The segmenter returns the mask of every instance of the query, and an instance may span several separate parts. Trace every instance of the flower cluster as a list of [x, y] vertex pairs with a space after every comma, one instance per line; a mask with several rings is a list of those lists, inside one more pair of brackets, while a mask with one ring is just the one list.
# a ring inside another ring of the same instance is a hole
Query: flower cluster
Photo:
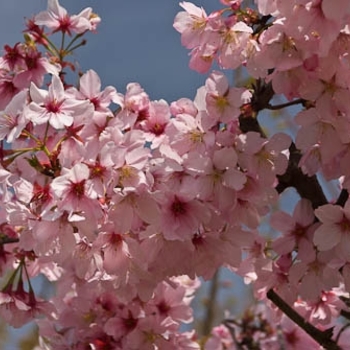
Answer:
[[[256, 1], [258, 11], [243, 8], [242, 1], [221, 1], [226, 7], [209, 15], [202, 9], [188, 2], [181, 2], [183, 10], [175, 18], [174, 26], [181, 34], [182, 44], [191, 50], [190, 67], [200, 72], [207, 72], [215, 59], [221, 68], [232, 69], [244, 67], [254, 82], [242, 87], [232, 87], [225, 74], [217, 70], [211, 72], [193, 100], [183, 98], [169, 104], [164, 100], [152, 100], [138, 83], [128, 83], [124, 95], [111, 86], [103, 88], [98, 74], [92, 70], [82, 73], [77, 87], [65, 83], [66, 69], [76, 69], [67, 59], [70, 53], [86, 41], [75, 44], [86, 32], [95, 30], [101, 19], [88, 8], [72, 16], [55, 0], [49, 0], [47, 9], [28, 22], [24, 43], [5, 47], [5, 54], [0, 60], [0, 195], [1, 199], [0, 272], [13, 271], [0, 294], [0, 315], [16, 328], [37, 317], [42, 349], [200, 349], [194, 332], [181, 333], [180, 324], [192, 321], [191, 299], [199, 285], [198, 278], [211, 279], [219, 267], [225, 266], [253, 282], [256, 298], [269, 300], [288, 315], [298, 312], [316, 334], [312, 340], [278, 311], [272, 316], [280, 319], [280, 329], [271, 329], [264, 317], [245, 317], [242, 322], [215, 328], [204, 346], [208, 350], [247, 346], [247, 330], [253, 344], [259, 343], [262, 348], [276, 348], [283, 343], [289, 348], [304, 347], [317, 349], [316, 343], [342, 341], [344, 333], [342, 327], [334, 338], [326, 329], [334, 326], [340, 314], [349, 318], [347, 301], [350, 290], [350, 218], [348, 152], [350, 143], [348, 58], [350, 7], [340, 0], [331, 9], [328, 1]], [[288, 102], [280, 107], [299, 104], [303, 107], [292, 122], [299, 126], [295, 136], [277, 132], [267, 138], [256, 117], [262, 109], [277, 109], [269, 103], [275, 94], [283, 94]], [[292, 215], [278, 211], [269, 216], [282, 191], [289, 186], [295, 187], [301, 196]], [[327, 203], [315, 176], [321, 171], [328, 180], [338, 179], [343, 192], [336, 204]], [[38, 299], [31, 285], [31, 279], [41, 273], [56, 284], [56, 294], [48, 301]], [[261, 223], [268, 219], [278, 236], [271, 240], [261, 235]], [[58, 33], [62, 34], [61, 47], [56, 47], [52, 39]], [[237, 336], [237, 330], [244, 324], [251, 325]]]

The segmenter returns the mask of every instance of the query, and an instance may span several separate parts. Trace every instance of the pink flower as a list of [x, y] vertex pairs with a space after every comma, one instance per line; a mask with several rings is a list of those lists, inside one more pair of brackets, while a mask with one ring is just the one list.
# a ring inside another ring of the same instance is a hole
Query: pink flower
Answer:
[[8, 45], [4, 45], [5, 54], [1, 57], [0, 58], [0, 67], [3, 68], [9, 69], [10, 71], [14, 71], [19, 67], [23, 66], [25, 63], [24, 59], [25, 51], [25, 47], [24, 45], [20, 43], [16, 43], [13, 48]]
[[285, 26], [288, 35], [300, 39], [305, 38], [309, 43], [310, 48], [316, 43], [318, 46], [318, 51], [322, 57], [328, 54], [330, 46], [346, 23], [347, 16], [350, 11], [349, 4], [342, 0], [338, 0], [331, 3], [330, 5], [329, 1], [315, 1], [303, 2], [298, 6], [293, 6], [294, 2], [287, 2], [277, 6], [280, 11], [282, 16], [286, 16]]
[[316, 229], [314, 236], [314, 243], [320, 251], [330, 251], [333, 247], [340, 258], [347, 258], [350, 247], [350, 202], [348, 201], [343, 209], [338, 205], [327, 204], [320, 207], [315, 210], [315, 214], [321, 223], [320, 227]]
[[205, 83], [206, 91], [206, 98], [205, 96], [206, 106], [210, 117], [217, 121], [227, 123], [237, 118], [240, 114], [240, 106], [249, 102], [252, 94], [247, 90], [243, 88], [230, 88], [227, 77], [222, 73], [218, 71], [213, 71]]
[[179, 100], [175, 101], [170, 104], [170, 111], [172, 115], [176, 116], [180, 114], [188, 114], [194, 117], [197, 115], [198, 111], [195, 105], [191, 99], [185, 98], [180, 98]]
[[237, 22], [230, 25], [225, 28], [221, 31], [222, 41], [220, 48], [220, 53], [218, 59], [219, 65], [224, 68], [229, 69], [236, 69], [240, 65], [248, 58], [249, 54], [249, 50], [246, 50], [250, 47], [250, 43], [249, 45], [251, 35], [253, 32], [252, 28], [243, 22]]
[[97, 250], [101, 250], [103, 258], [103, 268], [105, 272], [111, 275], [115, 275], [117, 278], [117, 282], [123, 284], [127, 283], [129, 271], [131, 270], [132, 266], [132, 257], [129, 251], [128, 244], [126, 240], [125, 241], [126, 236], [113, 231], [113, 225], [107, 225], [102, 229], [108, 232], [101, 232], [97, 238], [94, 243], [93, 248]]
[[215, 58], [217, 52], [217, 48], [215, 45], [211, 45], [211, 44], [206, 43], [204, 44], [196, 47], [190, 52], [190, 56], [189, 67], [190, 68], [198, 72], [203, 74], [208, 72], [210, 69]]
[[[313, 148], [315, 153], [316, 149], [319, 153], [320, 160], [322, 164], [326, 164], [330, 162], [345, 148], [338, 135], [336, 130], [329, 119], [327, 120], [328, 109], [325, 109], [320, 103], [316, 103], [316, 107], [301, 111], [296, 117], [296, 123], [301, 125], [295, 141], [297, 148], [304, 152], [311, 151], [311, 153]], [[335, 112], [330, 110], [329, 115]], [[315, 149], [315, 145], [319, 145], [320, 146]]]
[[6, 138], [9, 143], [13, 142], [21, 133], [23, 129], [26, 125], [26, 121], [23, 112], [24, 108], [27, 104], [27, 99], [28, 91], [26, 90], [15, 95], [4, 111], [0, 111], [0, 141]]
[[270, 14], [274, 15], [276, 10], [276, 1], [264, 0], [255, 0], [256, 5], [257, 4], [259, 11], [262, 15], [270, 15]]
[[271, 222], [272, 227], [283, 233], [283, 236], [276, 239], [272, 245], [273, 249], [279, 254], [286, 254], [290, 253], [294, 250], [298, 250], [298, 257], [304, 261], [311, 261], [315, 259], [315, 255], [316, 253], [310, 237], [312, 233], [310, 229], [314, 221], [314, 212], [310, 202], [305, 199], [301, 199], [296, 206], [293, 213], [293, 217], [283, 212], [278, 212], [272, 215]]
[[121, 110], [117, 116], [123, 123], [126, 128], [132, 127], [136, 121], [141, 121], [145, 119], [149, 116], [149, 110], [148, 112], [150, 102], [149, 97], [141, 86], [137, 83], [129, 83], [127, 86], [125, 96], [121, 94], [117, 94], [114, 99], [113, 102], [121, 106]]
[[288, 165], [289, 148], [291, 141], [290, 137], [283, 133], [278, 133], [272, 136], [268, 142], [255, 132], [249, 132], [238, 136], [238, 149], [242, 151], [239, 158], [239, 163], [241, 167], [247, 169], [248, 173], [254, 178], [258, 178], [260, 183], [268, 186], [272, 185], [275, 180], [275, 175], [280, 175], [284, 173]]
[[315, 301], [321, 296], [322, 292], [339, 286], [342, 280], [340, 273], [331, 265], [329, 263], [333, 257], [331, 252], [319, 252], [315, 260], [311, 261], [294, 263], [291, 267], [289, 273], [289, 281], [294, 285], [298, 287], [299, 293], [302, 298], [309, 301]]
[[84, 216], [89, 219], [98, 218], [101, 214], [101, 208], [99, 203], [96, 199], [98, 194], [93, 190], [90, 179], [89, 181], [90, 172], [88, 166], [84, 164], [78, 163], [69, 170], [63, 172], [63, 175], [56, 177], [51, 184], [52, 192], [58, 200], [58, 209], [62, 211], [65, 210], [72, 214], [75, 212], [78, 213], [82, 211]]
[[42, 54], [37, 49], [29, 48], [25, 52], [24, 60], [26, 65], [17, 68], [16, 74], [13, 81], [16, 86], [21, 89], [29, 87], [32, 82], [39, 87], [43, 84], [45, 74], [57, 75], [62, 68], [57, 64], [50, 63], [46, 57], [42, 57]]
[[223, 325], [219, 325], [219, 326], [214, 327], [211, 331], [210, 337], [208, 339], [205, 343], [204, 350], [221, 350], [225, 349], [230, 350], [234, 350], [235, 348], [233, 344], [234, 344], [234, 342], [230, 333], [229, 329]]
[[235, 199], [236, 197], [235, 191], [242, 190], [246, 181], [246, 177], [243, 172], [239, 171], [237, 168], [237, 155], [234, 149], [227, 147], [214, 151], [212, 157], [199, 157], [195, 151], [188, 154], [184, 161], [184, 166], [190, 174], [195, 174], [195, 179], [190, 178], [190, 185], [188, 190], [189, 194], [192, 190], [194, 194], [198, 193], [198, 197], [207, 201], [213, 201], [218, 208], [223, 211], [232, 209], [236, 203]]
[[69, 16], [65, 8], [59, 5], [58, 0], [48, 0], [48, 4], [47, 11], [40, 12], [39, 14], [35, 16], [34, 22], [38, 25], [44, 25], [53, 30], [54, 32], [61, 31], [70, 35], [72, 31], [79, 34], [84, 32], [88, 30], [95, 29], [96, 23], [96, 19], [92, 24], [90, 20], [92, 16], [91, 8], [87, 8], [82, 11], [77, 15]]
[[267, 69], [272, 68], [279, 71], [289, 70], [302, 65], [303, 63], [302, 50], [298, 48], [297, 44], [292, 37], [288, 37], [285, 33], [285, 28], [282, 22], [276, 21], [273, 26], [269, 27], [265, 32], [263, 32], [259, 40], [261, 44], [261, 51], [257, 53], [258, 61], [258, 65]]
[[185, 288], [180, 284], [178, 286], [175, 282], [173, 285], [163, 282], [157, 285], [157, 287], [154, 292], [155, 293], [150, 303], [154, 309], [161, 319], [169, 317], [174, 321], [179, 323], [183, 322], [185, 323], [189, 323], [193, 321], [192, 310], [189, 306], [190, 301], [194, 298], [186, 296], [187, 292]]
[[102, 92], [101, 89], [101, 82], [99, 77], [96, 72], [92, 70], [88, 70], [80, 79], [79, 86], [79, 90], [72, 88], [66, 91], [67, 95], [78, 100], [89, 100], [94, 106], [95, 111], [112, 114], [108, 108], [111, 102], [116, 96], [116, 89], [111, 86], [106, 87]]
[[308, 302], [305, 306], [306, 312], [304, 316], [305, 318], [310, 320], [311, 323], [315, 325], [330, 326], [332, 325], [334, 319], [340, 315], [341, 310], [345, 310], [348, 309], [346, 305], [339, 297], [343, 294], [335, 289], [331, 291], [323, 291], [318, 299], [312, 302]]
[[146, 132], [146, 141], [151, 143], [150, 147], [153, 149], [158, 147], [161, 143], [167, 143], [167, 138], [165, 130], [167, 126], [170, 121], [170, 112], [168, 104], [165, 100], [161, 100], [157, 101], [151, 101], [149, 108], [149, 114], [144, 120], [139, 123], [139, 127]]
[[27, 110], [26, 117], [34, 123], [40, 125], [49, 122], [52, 127], [59, 129], [72, 125], [75, 115], [82, 115], [89, 107], [89, 101], [80, 101], [75, 99], [67, 98], [64, 89], [63, 84], [58, 76], [53, 75], [51, 84], [49, 87], [48, 91], [40, 89], [32, 82], [30, 89], [30, 94], [32, 101], [29, 105]]
[[53, 310], [53, 306], [49, 303], [45, 301], [41, 301], [34, 299], [29, 301], [28, 296], [23, 290], [23, 293], [19, 294], [15, 292], [11, 293], [4, 293], [0, 292], [0, 314], [3, 320], [4, 320], [10, 325], [16, 328], [22, 327], [23, 326], [31, 321], [36, 317], [42, 316], [44, 314], [47, 318]]
[[208, 149], [212, 147], [215, 141], [215, 134], [211, 131], [205, 132], [201, 124], [201, 121], [193, 116], [185, 113], [186, 114], [180, 114], [175, 118], [170, 120], [170, 122], [166, 130], [168, 137], [169, 135], [170, 143], [171, 147], [181, 156], [191, 151], [197, 152], [201, 153]]
[[130, 333], [131, 333], [137, 328], [139, 320], [144, 317], [143, 311], [140, 306], [135, 303], [132, 303], [122, 309], [119, 314], [114, 317], [109, 319], [104, 326], [104, 330], [107, 334], [112, 336], [116, 339], [120, 339], [122, 337], [126, 337]]
[[195, 47], [201, 44], [203, 39], [207, 22], [207, 15], [204, 9], [200, 8], [189, 2], [181, 2], [180, 5], [185, 11], [182, 11], [177, 14], [174, 21], [174, 27], [177, 31], [181, 33], [181, 39], [182, 45], [190, 49]]
[[166, 193], [164, 197], [162, 205], [162, 221], [161, 226], [164, 237], [169, 240], [189, 240], [199, 228], [201, 224], [208, 222], [210, 218], [210, 212], [200, 201], [183, 194]]
[[284, 342], [286, 349], [293, 350], [310, 350], [314, 349], [315, 350], [319, 349], [318, 343], [314, 340], [304, 331], [288, 318], [284, 315], [280, 324]]
[[20, 90], [14, 83], [14, 78], [13, 74], [12, 74], [6, 70], [0, 69], [0, 93], [1, 97], [0, 102], [0, 108], [1, 110], [5, 109], [7, 105], [12, 99]]
[[33, 290], [30, 286], [28, 293], [24, 288], [22, 272], [19, 272], [20, 276], [16, 276], [18, 277], [17, 285], [13, 284], [13, 281], [5, 286], [0, 293], [0, 316], [13, 327], [18, 328], [33, 320], [36, 317], [44, 315], [50, 319], [52, 312], [55, 312], [53, 305], [48, 302], [36, 298]]

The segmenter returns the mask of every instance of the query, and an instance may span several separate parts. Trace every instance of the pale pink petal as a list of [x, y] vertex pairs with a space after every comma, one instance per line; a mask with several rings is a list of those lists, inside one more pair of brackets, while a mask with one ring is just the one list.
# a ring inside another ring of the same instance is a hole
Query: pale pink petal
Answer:
[[235, 169], [228, 169], [224, 174], [222, 178], [223, 178], [223, 185], [234, 189], [238, 191], [239, 190], [243, 189], [245, 182], [246, 184], [247, 179], [245, 175], [241, 172]]
[[91, 98], [95, 97], [96, 95], [100, 93], [101, 86], [101, 82], [99, 77], [97, 73], [96, 72], [92, 70], [88, 70], [80, 79], [80, 90], [86, 97]]
[[234, 149], [231, 147], [230, 148], [226, 147], [215, 152], [213, 158], [213, 162], [216, 168], [222, 170], [227, 169], [227, 167], [235, 167], [238, 158], [236, 153]]
[[314, 236], [314, 240], [313, 238], [314, 243], [320, 251], [324, 251], [329, 250], [336, 246], [336, 245], [340, 243], [341, 239], [342, 233], [339, 226], [337, 225], [323, 224], [316, 230]]
[[312, 224], [314, 220], [314, 214], [311, 202], [309, 200], [305, 199], [301, 199], [297, 204], [294, 210], [293, 215], [295, 219], [301, 226], [306, 227]]
[[280, 212], [273, 213], [271, 216], [270, 223], [273, 228], [281, 232], [291, 232], [294, 230], [296, 223], [294, 219], [288, 214], [284, 212], [278, 211]]
[[274, 241], [273, 240], [272, 247], [278, 254], [283, 255], [292, 252], [295, 247], [296, 243], [295, 242], [295, 238], [292, 236], [282, 236], [284, 237], [280, 237]]
[[325, 223], [338, 223], [342, 221], [343, 217], [343, 211], [341, 207], [337, 205], [327, 204], [316, 209], [315, 212], [316, 217], [322, 222]]

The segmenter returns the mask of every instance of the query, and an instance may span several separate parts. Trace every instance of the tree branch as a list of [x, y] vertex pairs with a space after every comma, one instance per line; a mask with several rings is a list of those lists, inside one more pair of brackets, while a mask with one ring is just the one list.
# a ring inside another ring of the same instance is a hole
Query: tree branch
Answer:
[[301, 158], [301, 154], [299, 150], [297, 150], [293, 142], [289, 149], [290, 153], [289, 162], [288, 167], [284, 175], [277, 176], [279, 181], [276, 187], [277, 192], [279, 193], [283, 192], [286, 188], [290, 187], [294, 187], [302, 198], [308, 199], [312, 204], [313, 210], [320, 206], [328, 203], [326, 196], [325, 196], [316, 176], [309, 176], [303, 173], [299, 166], [298, 166]]
[[266, 108], [270, 110], [277, 110], [285, 108], [293, 105], [302, 104], [306, 101], [302, 99], [298, 99], [285, 103], [277, 105], [273, 105], [269, 104], [268, 105]]
[[345, 204], [348, 199], [349, 195], [347, 190], [346, 189], [342, 189], [342, 190], [335, 204], [344, 207]]
[[341, 349], [334, 340], [331, 339], [333, 334], [333, 328], [325, 330], [327, 331], [322, 331], [317, 328], [308, 322], [287, 303], [271, 288], [267, 293], [267, 298], [270, 300], [286, 315], [309, 335], [319, 344], [328, 350], [341, 350]]
[[[293, 142], [289, 149], [290, 153], [288, 166], [285, 174], [278, 176], [278, 184], [275, 188], [279, 194], [289, 187], [294, 187], [302, 198], [309, 199], [314, 209], [320, 206], [328, 203], [323, 191], [316, 176], [309, 176], [303, 173], [299, 165], [302, 155]], [[267, 109], [280, 109], [295, 104], [304, 102], [301, 100], [296, 100], [284, 105], [274, 106], [269, 105], [274, 93], [271, 83], [267, 84], [258, 79], [256, 83], [253, 87], [254, 91], [251, 104], [254, 113], [251, 117], [240, 116], [240, 127], [242, 132], [254, 131], [260, 133], [264, 138], [265, 136], [258, 122], [257, 117], [260, 110]], [[320, 330], [308, 322], [287, 303], [271, 288], [267, 293], [267, 298], [272, 302], [287, 316], [309, 335], [319, 344], [328, 350], [342, 350], [332, 338], [333, 334], [333, 329], [329, 329], [325, 331]], [[340, 204], [345, 203], [348, 197], [348, 192], [343, 191], [336, 202]]]

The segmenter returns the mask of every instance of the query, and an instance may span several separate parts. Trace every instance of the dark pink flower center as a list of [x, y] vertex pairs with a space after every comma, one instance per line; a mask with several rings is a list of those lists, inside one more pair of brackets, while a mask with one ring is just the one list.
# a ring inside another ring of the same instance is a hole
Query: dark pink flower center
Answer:
[[204, 240], [203, 235], [199, 234], [195, 234], [192, 239], [192, 243], [197, 247], [203, 244], [204, 242]]
[[151, 127], [150, 131], [154, 134], [158, 136], [162, 134], [163, 134], [165, 127], [165, 125], [163, 124], [156, 123]]
[[122, 236], [120, 234], [112, 233], [109, 238], [109, 241], [110, 245], [116, 248], [118, 248], [122, 242], [123, 240]]
[[160, 314], [167, 314], [171, 308], [163, 299], [157, 306], [158, 310], [159, 310]]
[[133, 318], [132, 314], [129, 312], [129, 317], [125, 319], [123, 319], [123, 323], [124, 325], [127, 329], [127, 330], [131, 331], [136, 327], [138, 320], [134, 318]]
[[345, 233], [346, 232], [350, 232], [350, 221], [344, 216], [341, 222], [340, 223], [341, 230]]
[[171, 206], [171, 210], [175, 216], [178, 216], [183, 215], [186, 213], [187, 209], [187, 203], [180, 201], [176, 196], [174, 200], [174, 201]]
[[71, 193], [73, 193], [76, 197], [80, 198], [84, 196], [85, 190], [85, 180], [83, 180], [77, 183], [72, 183], [71, 186]]
[[59, 21], [60, 25], [58, 29], [54, 31], [59, 31], [59, 30], [63, 32], [64, 33], [68, 33], [66, 34], [71, 35], [71, 31], [70, 31], [72, 24], [71, 20], [69, 16], [65, 16], [65, 17], [60, 19]]
[[292, 331], [288, 333], [285, 333], [285, 337], [288, 344], [293, 345], [295, 345], [298, 341], [298, 336], [296, 334], [295, 330]]
[[34, 53], [27, 54], [25, 57], [25, 60], [28, 70], [33, 70], [37, 68], [38, 68], [38, 64], [41, 54], [36, 52], [32, 52]]
[[101, 164], [97, 162], [95, 165], [91, 166], [89, 166], [90, 170], [90, 178], [95, 178], [97, 177], [102, 178], [106, 170], [106, 167], [102, 166]]
[[52, 100], [54, 101], [51, 101], [45, 106], [47, 111], [51, 113], [58, 113], [60, 110], [60, 108], [62, 104], [63, 103], [56, 100]]
[[95, 110], [99, 110], [98, 109], [100, 106], [100, 100], [96, 97], [92, 98], [91, 97], [90, 101], [94, 106]]
[[138, 110], [137, 122], [140, 122], [147, 119], [148, 117], [149, 119], [149, 112], [148, 108], [145, 108], [143, 109], [139, 111]]

